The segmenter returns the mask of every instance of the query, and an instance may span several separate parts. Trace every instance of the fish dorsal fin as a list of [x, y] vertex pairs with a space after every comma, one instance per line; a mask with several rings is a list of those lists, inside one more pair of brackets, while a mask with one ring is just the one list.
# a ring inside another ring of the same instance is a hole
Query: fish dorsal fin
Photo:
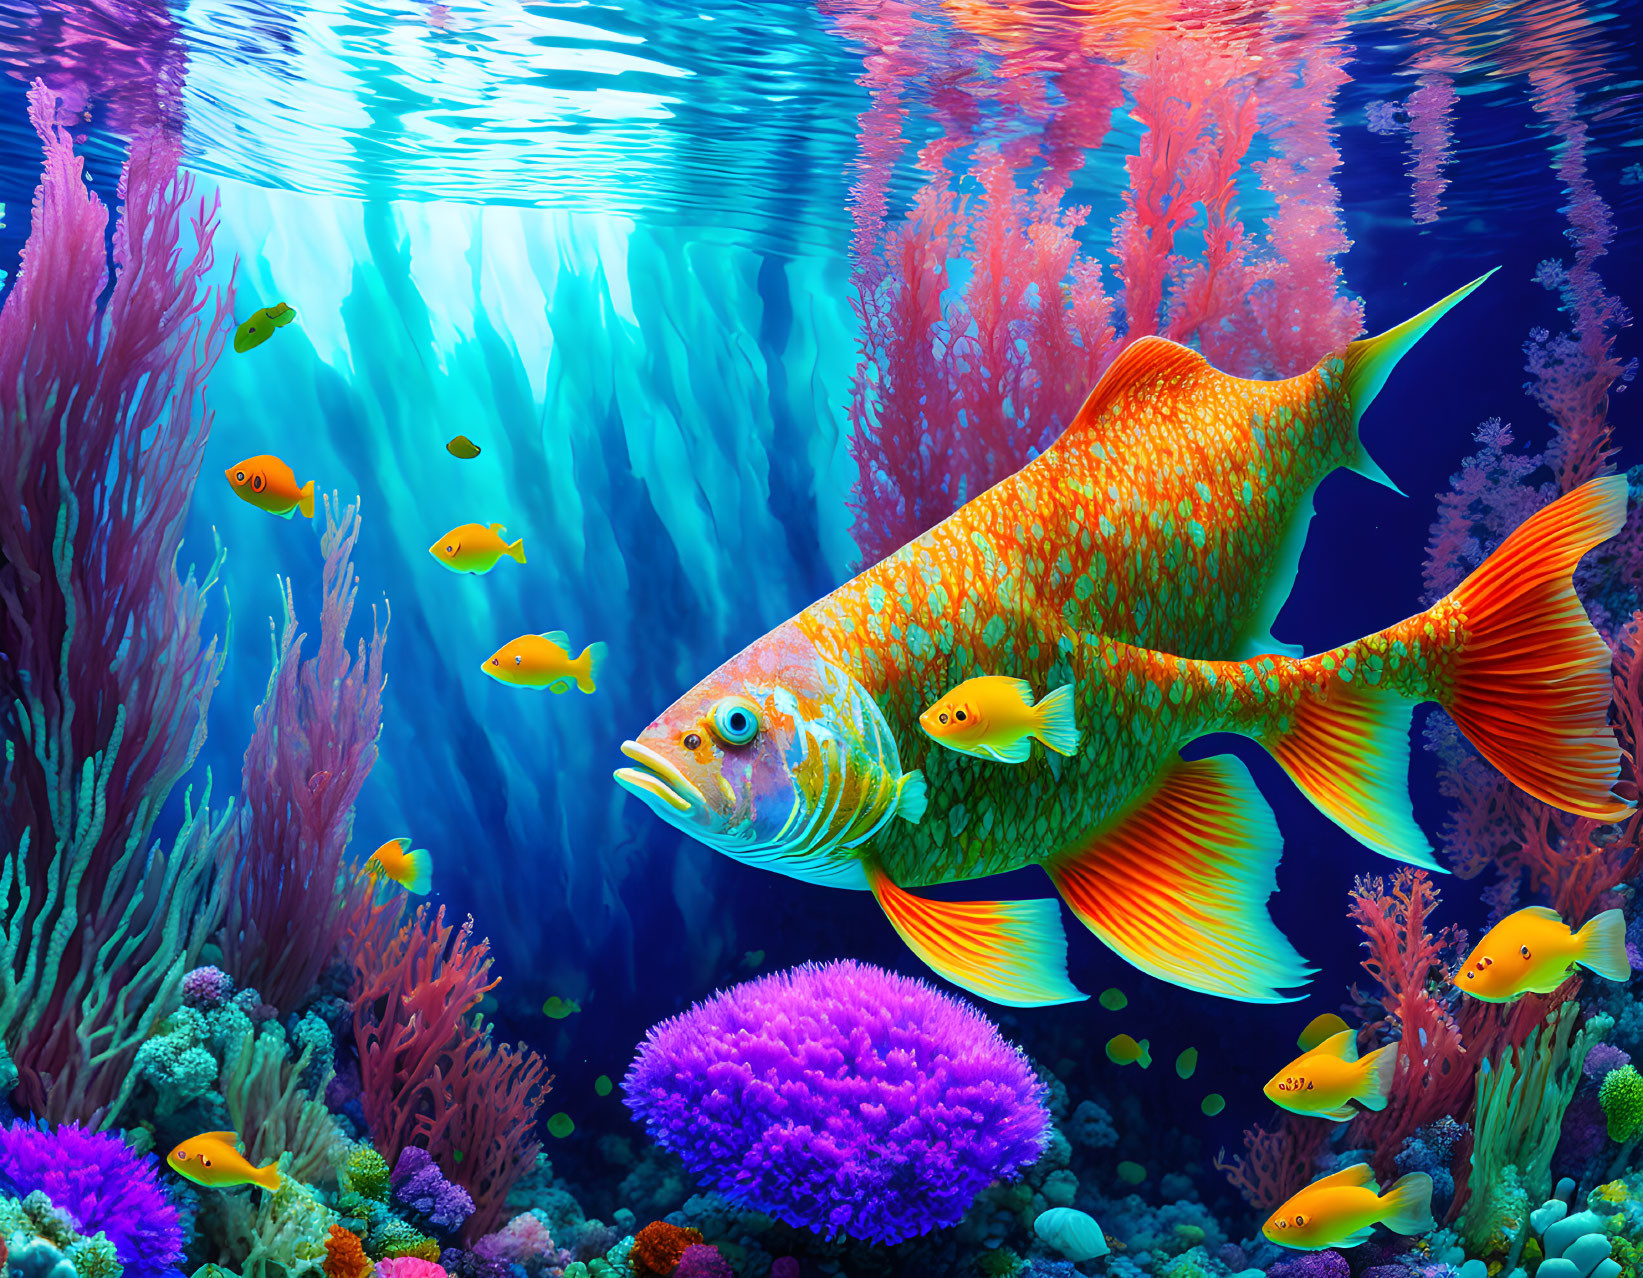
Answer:
[[1527, 906], [1515, 913], [1533, 918], [1565, 925], [1562, 917], [1554, 910], [1544, 906]]
[[1310, 1183], [1306, 1188], [1311, 1190], [1327, 1187], [1341, 1187], [1366, 1186], [1373, 1192], [1379, 1192], [1374, 1180], [1373, 1169], [1368, 1163], [1359, 1163], [1343, 1169], [1323, 1178]]
[[1356, 1042], [1356, 1032], [1349, 1028], [1330, 1036], [1309, 1051], [1306, 1055], [1330, 1056], [1348, 1062], [1355, 1062], [1359, 1057]]
[[568, 656], [569, 642], [567, 633], [561, 630], [556, 630], [547, 632], [542, 632], [541, 637], [565, 650]]
[[1136, 340], [1121, 353], [1101, 378], [1063, 435], [1063, 440], [1071, 440], [1090, 433], [1110, 409], [1124, 398], [1137, 396], [1150, 397], [1202, 370], [1212, 370], [1207, 360], [1197, 351], [1164, 338], [1149, 335]]
[[493, 523], [488, 526], [490, 531], [500, 537], [502, 535], [505, 525], [501, 523]]
[[1303, 1053], [1310, 1052], [1328, 1038], [1348, 1028], [1347, 1024], [1339, 1015], [1332, 1013], [1322, 1013], [1311, 1021], [1303, 1030], [1297, 1041], [1297, 1045]]
[[411, 839], [409, 836], [398, 836], [389, 841], [398, 845], [399, 849], [402, 854], [410, 851]]
[[1005, 683], [1009, 691], [1013, 692], [1019, 699], [1022, 705], [1030, 707], [1034, 704], [1034, 693], [1031, 683], [1026, 680], [1015, 678], [1007, 678]]
[[237, 1132], [229, 1131], [203, 1132], [195, 1139], [213, 1139], [225, 1142], [232, 1146], [237, 1146], [240, 1138]]

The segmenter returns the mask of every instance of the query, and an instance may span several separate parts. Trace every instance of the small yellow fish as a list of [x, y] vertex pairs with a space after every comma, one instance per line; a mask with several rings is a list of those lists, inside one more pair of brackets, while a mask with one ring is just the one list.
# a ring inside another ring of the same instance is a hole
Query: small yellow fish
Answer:
[[1299, 1250], [1318, 1250], [1355, 1247], [1368, 1239], [1377, 1222], [1394, 1232], [1412, 1237], [1436, 1228], [1431, 1213], [1432, 1179], [1426, 1173], [1414, 1172], [1401, 1177], [1384, 1195], [1380, 1192], [1368, 1163], [1359, 1163], [1314, 1182], [1287, 1200], [1263, 1225], [1262, 1234], [1273, 1243]]
[[1346, 1028], [1289, 1063], [1264, 1086], [1264, 1095], [1281, 1108], [1297, 1114], [1344, 1121], [1357, 1114], [1348, 1102], [1357, 1101], [1368, 1110], [1379, 1111], [1385, 1107], [1395, 1071], [1398, 1043], [1388, 1044], [1359, 1059], [1355, 1031]]
[[1113, 1063], [1121, 1065], [1139, 1063], [1142, 1069], [1148, 1069], [1151, 1063], [1150, 1042], [1144, 1039], [1138, 1042], [1129, 1034], [1119, 1034], [1110, 1039], [1106, 1045], [1106, 1054]]
[[234, 335], [233, 344], [236, 353], [241, 353], [260, 345], [268, 339], [276, 328], [290, 324], [295, 319], [295, 311], [288, 305], [282, 302], [271, 307], [258, 310], [252, 316], [237, 327]]
[[429, 547], [430, 554], [453, 571], [461, 573], [486, 573], [506, 554], [521, 564], [527, 563], [521, 538], [509, 544], [501, 536], [505, 525], [498, 523], [487, 525], [472, 523], [453, 528]]
[[596, 690], [596, 678], [608, 650], [603, 642], [590, 643], [574, 661], [568, 656], [569, 640], [563, 631], [551, 631], [539, 635], [529, 634], [521, 636], [500, 648], [481, 665], [484, 672], [503, 683], [521, 687], [546, 688], [556, 694], [567, 692], [573, 684], [583, 692], [591, 694]]
[[256, 1184], [271, 1192], [279, 1189], [281, 1180], [276, 1161], [261, 1168], [253, 1166], [238, 1149], [239, 1137], [236, 1132], [205, 1132], [176, 1146], [168, 1156], [167, 1163], [174, 1170], [194, 1183], [213, 1188], [228, 1188], [246, 1184]]
[[1486, 1002], [1508, 1002], [1528, 992], [1545, 993], [1556, 989], [1579, 965], [1615, 982], [1629, 981], [1632, 969], [1626, 949], [1624, 916], [1619, 908], [1602, 912], [1574, 932], [1554, 910], [1533, 905], [1510, 914], [1489, 930], [1467, 957], [1452, 982], [1467, 994]]
[[1029, 759], [1033, 737], [1060, 755], [1073, 755], [1078, 749], [1081, 734], [1075, 725], [1071, 683], [1052, 690], [1035, 706], [1031, 684], [1023, 680], [1002, 676], [982, 676], [961, 682], [920, 716], [919, 725], [937, 743], [956, 752], [1001, 762], [1020, 763]]
[[409, 837], [400, 837], [386, 842], [373, 852], [365, 867], [366, 872], [374, 876], [387, 878], [405, 888], [411, 894], [424, 895], [431, 889], [431, 855], [425, 849], [411, 849]]
[[1343, 1018], [1333, 1013], [1322, 1013], [1309, 1022], [1298, 1037], [1297, 1045], [1302, 1052], [1309, 1052], [1328, 1039], [1349, 1028]]
[[480, 455], [481, 449], [464, 435], [457, 435], [446, 444], [446, 450], [452, 455], [460, 459], [473, 459]]
[[288, 519], [298, 510], [304, 518], [312, 518], [314, 513], [314, 481], [310, 480], [299, 489], [292, 469], [283, 460], [272, 455], [257, 455], [244, 460], [224, 472], [234, 491], [241, 499], [263, 511]]

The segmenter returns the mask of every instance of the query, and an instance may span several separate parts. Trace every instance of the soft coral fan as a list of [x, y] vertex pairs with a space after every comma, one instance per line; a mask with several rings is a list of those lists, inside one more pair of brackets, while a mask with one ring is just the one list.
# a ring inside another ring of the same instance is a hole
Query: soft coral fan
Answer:
[[725, 990], [649, 1031], [625, 1080], [626, 1101], [659, 1145], [678, 1153], [692, 1171], [731, 1201], [758, 1208], [800, 1227], [870, 1241], [895, 1242], [959, 1220], [979, 1191], [996, 1178], [1012, 1176], [1039, 1157], [1050, 1134], [1043, 1087], [1025, 1058], [975, 1008], [919, 982], [863, 964], [843, 961], [806, 965]]
[[0, 723], [6, 742], [0, 769], [0, 950], [0, 1016], [26, 1104], [43, 1116], [112, 1122], [134, 1086], [132, 1057], [220, 917], [216, 875], [227, 863], [228, 832], [190, 795], [169, 853], [152, 841], [156, 819], [200, 748], [221, 659], [200, 634], [205, 595], [214, 577], [181, 579], [175, 567], [181, 535], [211, 420], [198, 401], [231, 322], [232, 289], [211, 303], [201, 284], [211, 265], [216, 206], [201, 203], [184, 235], [192, 183], [178, 172], [178, 144], [152, 132], [136, 137], [119, 186], [124, 205], [113, 238], [114, 284], [107, 292], [106, 210], [87, 186], [68, 134], [53, 123], [55, 97], [38, 83], [30, 92], [30, 115], [46, 150], [23, 264], [0, 312], [0, 598]]

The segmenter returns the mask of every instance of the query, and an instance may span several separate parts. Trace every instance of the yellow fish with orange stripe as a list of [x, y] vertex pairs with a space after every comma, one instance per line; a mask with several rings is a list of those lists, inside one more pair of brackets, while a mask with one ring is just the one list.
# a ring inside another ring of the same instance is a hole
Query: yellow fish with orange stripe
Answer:
[[1486, 1002], [1509, 1002], [1529, 992], [1550, 993], [1572, 975], [1576, 966], [1584, 967], [1607, 979], [1621, 983], [1630, 980], [1632, 969], [1626, 946], [1626, 923], [1621, 909], [1612, 909], [1598, 914], [1577, 931], [1570, 928], [1556, 911], [1533, 905], [1506, 916], [1485, 934], [1467, 957], [1453, 979], [1453, 984], [1470, 996]]
[[276, 1161], [258, 1169], [238, 1150], [239, 1135], [233, 1131], [205, 1132], [176, 1146], [167, 1157], [168, 1165], [184, 1177], [200, 1185], [216, 1188], [230, 1188], [244, 1184], [255, 1184], [271, 1192], [279, 1190], [281, 1180]]
[[375, 877], [385, 878], [402, 886], [411, 894], [424, 895], [431, 889], [432, 856], [424, 849], [412, 849], [410, 838], [403, 836], [386, 842], [373, 852], [365, 867], [366, 873]]
[[1436, 1228], [1431, 1212], [1432, 1180], [1426, 1173], [1414, 1172], [1401, 1177], [1386, 1193], [1381, 1193], [1368, 1163], [1359, 1163], [1314, 1182], [1284, 1202], [1262, 1226], [1262, 1235], [1276, 1244], [1298, 1250], [1344, 1249], [1358, 1246], [1369, 1238], [1377, 1223], [1396, 1233], [1414, 1237]]
[[1357, 1112], [1349, 1102], [1356, 1101], [1368, 1110], [1379, 1111], [1385, 1107], [1395, 1073], [1398, 1043], [1388, 1044], [1359, 1059], [1355, 1031], [1346, 1028], [1290, 1062], [1265, 1085], [1264, 1093], [1274, 1104], [1293, 1113], [1342, 1121], [1352, 1118]]

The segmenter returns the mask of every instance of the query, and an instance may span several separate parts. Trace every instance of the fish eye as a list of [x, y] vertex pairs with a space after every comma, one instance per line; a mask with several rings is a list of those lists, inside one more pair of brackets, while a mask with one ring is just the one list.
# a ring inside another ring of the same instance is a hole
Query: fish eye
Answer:
[[702, 740], [701, 736], [696, 732], [686, 733], [683, 739], [683, 744], [686, 749], [693, 752], [701, 747]]
[[967, 718], [967, 714], [964, 710], [960, 710], [955, 713], [955, 717], [958, 722], [965, 722]]
[[710, 726], [715, 734], [729, 746], [744, 746], [752, 742], [759, 730], [759, 721], [756, 707], [745, 697], [729, 697], [717, 703], [711, 713]]
[[949, 715], [944, 712], [939, 715], [939, 722], [946, 725], [949, 721]]
[[1295, 1216], [1294, 1221], [1296, 1227], [1302, 1227], [1305, 1223], [1305, 1219], [1304, 1215], [1298, 1215]]
[[174, 1157], [176, 1157], [178, 1161], [187, 1161], [189, 1156], [186, 1150], [179, 1147], [174, 1153]]
[[246, 478], [246, 473], [242, 470], [235, 471], [235, 481], [238, 483], [244, 483]]
[[448, 544], [444, 547], [447, 554], [454, 553], [454, 547]]
[[1526, 959], [1530, 957], [1530, 951], [1529, 946], [1525, 945], [1520, 948], [1521, 956]]
[[521, 664], [522, 660], [522, 654], [516, 654], [514, 658], [515, 664], [517, 666]]
[[1306, 1090], [1314, 1090], [1314, 1084], [1310, 1079], [1306, 1083]]
[[491, 663], [494, 667], [499, 665], [499, 660], [496, 656], [491, 659]]
[[202, 1166], [209, 1168], [212, 1164], [210, 1158], [202, 1155], [199, 1160]]
[[1475, 971], [1466, 971], [1466, 979], [1471, 980], [1475, 979]]
[[254, 491], [261, 492], [265, 485], [265, 479], [260, 473], [252, 478], [252, 486]]

